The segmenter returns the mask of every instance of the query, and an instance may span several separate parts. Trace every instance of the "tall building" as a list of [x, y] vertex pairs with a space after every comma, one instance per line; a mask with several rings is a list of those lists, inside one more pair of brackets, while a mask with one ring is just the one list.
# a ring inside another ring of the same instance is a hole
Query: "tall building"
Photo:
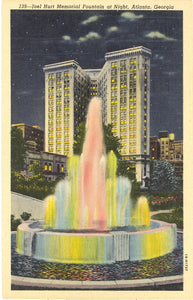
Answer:
[[12, 128], [13, 127], [19, 128], [22, 132], [22, 135], [26, 144], [28, 149], [34, 151], [39, 151], [37, 152], [44, 151], [44, 131], [40, 129], [40, 127], [36, 125], [33, 126], [25, 124], [26, 123], [19, 123], [17, 124], [12, 124]]
[[141, 181], [143, 186], [147, 183], [146, 178], [149, 178], [150, 174], [149, 146], [150, 134], [150, 60], [151, 52], [149, 49], [142, 47], [137, 47], [108, 53], [105, 56], [106, 62], [99, 76], [98, 94], [102, 97], [103, 102], [104, 122], [112, 124], [112, 130], [114, 134], [120, 138], [122, 147], [120, 153], [123, 159], [130, 161], [131, 166], [136, 169], [136, 177], [137, 181]]
[[65, 62], [48, 65], [44, 66], [45, 78], [45, 151], [69, 156], [73, 154], [73, 143], [77, 133], [77, 129], [80, 122], [84, 121], [87, 111], [87, 107], [90, 95], [90, 82], [89, 77], [80, 67], [77, 62], [72, 60]]
[[63, 154], [68, 156], [73, 154], [73, 143], [77, 133], [77, 128], [80, 122], [85, 120], [89, 101], [92, 97], [97, 95], [102, 98], [103, 111], [103, 122], [106, 124], [112, 124], [112, 133], [120, 138], [122, 147], [120, 153], [123, 159], [129, 161], [132, 167], [135, 168], [137, 180], [142, 182], [142, 186], [145, 186], [146, 178], [150, 177], [149, 156], [150, 124], [150, 62], [151, 50], [141, 46], [108, 53], [105, 56], [105, 63], [102, 69], [91, 69], [83, 70], [76, 61], [68, 61], [44, 66], [45, 79], [45, 151]]

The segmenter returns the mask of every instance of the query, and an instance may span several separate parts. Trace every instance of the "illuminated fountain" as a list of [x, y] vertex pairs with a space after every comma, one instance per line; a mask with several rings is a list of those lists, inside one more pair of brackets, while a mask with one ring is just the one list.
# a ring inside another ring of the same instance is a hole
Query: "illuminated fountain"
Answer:
[[126, 177], [116, 177], [117, 160], [112, 150], [107, 156], [104, 149], [100, 98], [93, 98], [90, 104], [88, 114], [86, 126], [86, 134], [82, 156], [71, 156], [68, 161], [68, 178], [59, 182], [56, 187], [55, 194], [48, 196], [45, 200], [45, 218], [44, 222], [27, 222], [20, 225], [17, 231], [17, 253], [48, 261], [68, 263], [77, 263], [86, 264], [90, 263], [97, 264], [112, 263], [118, 261], [128, 260], [133, 261], [138, 260], [149, 259], [160, 256], [173, 251], [176, 246], [176, 225], [158, 221], [150, 221], [150, 214], [147, 200], [144, 196], [138, 199], [137, 206], [134, 212], [132, 212], [130, 195], [131, 189], [131, 183]]

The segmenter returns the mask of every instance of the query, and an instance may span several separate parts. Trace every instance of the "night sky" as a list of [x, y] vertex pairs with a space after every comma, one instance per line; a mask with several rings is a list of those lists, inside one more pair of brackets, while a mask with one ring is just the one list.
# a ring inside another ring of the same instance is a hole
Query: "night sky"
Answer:
[[152, 49], [151, 68], [151, 135], [158, 135], [159, 131], [166, 130], [175, 133], [177, 139], [183, 139], [183, 101], [182, 78], [183, 58], [182, 27], [183, 17], [181, 11], [66, 11], [52, 11], [12, 10], [11, 17], [11, 111], [11, 123], [25, 123], [29, 125], [38, 125], [44, 130], [44, 78], [43, 65], [69, 60], [76, 60], [82, 68], [101, 68], [104, 64], [104, 53], [138, 46], [143, 46]]

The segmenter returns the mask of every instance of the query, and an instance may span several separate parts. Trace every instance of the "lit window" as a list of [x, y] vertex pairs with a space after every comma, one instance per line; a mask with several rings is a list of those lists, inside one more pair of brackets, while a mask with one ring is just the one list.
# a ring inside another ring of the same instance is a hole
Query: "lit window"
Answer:
[[46, 172], [48, 168], [47, 163], [45, 163], [44, 169]]
[[52, 169], [52, 165], [50, 163], [49, 165], [49, 171], [53, 170]]

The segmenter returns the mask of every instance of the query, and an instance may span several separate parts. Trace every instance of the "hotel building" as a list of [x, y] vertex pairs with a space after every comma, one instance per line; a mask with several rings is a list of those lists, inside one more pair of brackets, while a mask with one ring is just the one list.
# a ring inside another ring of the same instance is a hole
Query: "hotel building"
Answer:
[[87, 107], [90, 95], [90, 90], [89, 77], [80, 67], [76, 61], [68, 61], [65, 62], [48, 65], [44, 67], [45, 77], [45, 151], [69, 156], [73, 154], [73, 143], [77, 133], [77, 129], [80, 122], [84, 121], [87, 111]]
[[45, 79], [45, 151], [62, 154], [69, 156], [73, 154], [73, 142], [76, 137], [78, 124], [85, 120], [89, 101], [92, 97], [98, 95], [102, 100], [103, 123], [108, 124], [112, 124], [112, 133], [120, 138], [122, 147], [120, 153], [123, 159], [130, 162], [130, 166], [136, 170], [136, 177], [137, 181], [141, 181], [143, 187], [147, 183], [146, 178], [150, 177], [149, 143], [150, 137], [150, 64], [151, 50], [141, 46], [122, 50], [106, 53], [105, 58], [105, 63], [102, 69], [93, 69], [83, 70], [76, 61], [68, 61], [44, 66]]

